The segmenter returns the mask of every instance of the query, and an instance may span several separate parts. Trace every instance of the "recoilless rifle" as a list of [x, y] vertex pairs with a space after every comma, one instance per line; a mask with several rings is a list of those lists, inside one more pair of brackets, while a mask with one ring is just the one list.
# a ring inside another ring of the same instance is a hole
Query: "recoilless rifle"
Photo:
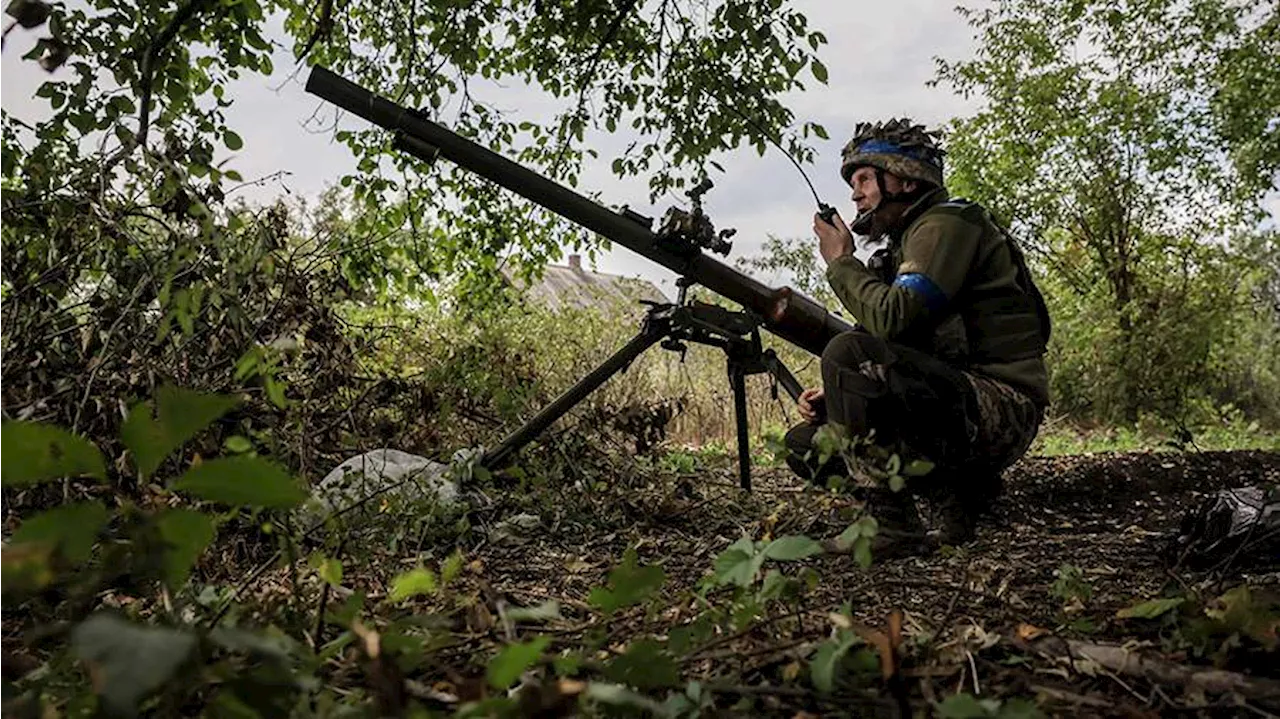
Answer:
[[[689, 342], [720, 347], [726, 354], [736, 416], [740, 483], [750, 490], [745, 381], [747, 375], [766, 373], [795, 400], [803, 389], [772, 350], [761, 349], [760, 328], [818, 356], [832, 337], [854, 328], [813, 300], [789, 288], [771, 288], [707, 254], [728, 254], [732, 229], [718, 232], [702, 208], [702, 198], [712, 185], [705, 179], [687, 193], [693, 209], [670, 208], [655, 231], [652, 220], [626, 208], [614, 211], [437, 124], [422, 113], [384, 98], [318, 65], [309, 76], [305, 90], [395, 134], [395, 148], [431, 164], [440, 156], [558, 215], [654, 261], [679, 275], [679, 295], [675, 303], [651, 303], [638, 335], [482, 457], [479, 464], [491, 470], [499, 468], [550, 425], [654, 344], [683, 353]], [[698, 284], [744, 307], [739, 313], [687, 298], [687, 289]], [[831, 210], [821, 205], [825, 218]]]

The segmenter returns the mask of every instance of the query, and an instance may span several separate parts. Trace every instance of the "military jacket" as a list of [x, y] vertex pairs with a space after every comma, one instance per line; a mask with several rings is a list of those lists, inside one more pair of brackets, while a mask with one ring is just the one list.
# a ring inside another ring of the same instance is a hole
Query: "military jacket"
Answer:
[[880, 258], [883, 270], [872, 269], [852, 255], [837, 258], [827, 268], [827, 278], [841, 303], [866, 330], [877, 336], [921, 349], [960, 367], [1006, 382], [1044, 407], [1049, 401], [1047, 373], [1043, 358], [1049, 334], [1049, 317], [1017, 246], [980, 205], [962, 200], [951, 200], [941, 188], [921, 198], [907, 210]]

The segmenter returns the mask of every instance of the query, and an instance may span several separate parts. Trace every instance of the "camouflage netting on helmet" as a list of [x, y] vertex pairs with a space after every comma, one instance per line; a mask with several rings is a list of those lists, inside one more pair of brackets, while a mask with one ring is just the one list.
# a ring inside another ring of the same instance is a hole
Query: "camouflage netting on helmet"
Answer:
[[869, 166], [878, 168], [902, 178], [923, 181], [939, 187], [943, 186], [942, 167], [943, 150], [936, 144], [938, 133], [927, 131], [923, 125], [914, 125], [907, 117], [874, 124], [866, 122], [856, 125], [854, 136], [842, 151], [841, 176], [847, 181], [858, 167]]

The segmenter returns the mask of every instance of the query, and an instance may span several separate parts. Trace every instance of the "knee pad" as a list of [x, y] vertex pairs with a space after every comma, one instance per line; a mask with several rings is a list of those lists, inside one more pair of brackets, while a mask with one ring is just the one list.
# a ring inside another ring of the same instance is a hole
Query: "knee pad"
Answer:
[[828, 392], [849, 393], [869, 399], [882, 398], [889, 390], [886, 380], [888, 369], [897, 359], [888, 343], [863, 331], [842, 333], [829, 342], [823, 353], [821, 365], [824, 386]]
[[863, 330], [857, 330], [839, 334], [828, 343], [822, 354], [821, 359], [823, 365], [831, 364], [848, 367], [856, 367], [869, 360], [873, 362], [882, 363], [889, 350], [887, 343]]

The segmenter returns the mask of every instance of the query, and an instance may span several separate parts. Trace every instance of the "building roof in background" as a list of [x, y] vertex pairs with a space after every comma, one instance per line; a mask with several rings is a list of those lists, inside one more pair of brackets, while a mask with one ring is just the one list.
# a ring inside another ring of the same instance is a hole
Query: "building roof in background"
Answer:
[[638, 307], [640, 301], [645, 300], [663, 303], [670, 301], [654, 284], [642, 279], [595, 272], [583, 269], [580, 255], [569, 255], [569, 266], [553, 265], [546, 266], [541, 280], [527, 289], [508, 267], [501, 270], [503, 276], [514, 286], [523, 290], [527, 298], [551, 309], [596, 307], [607, 310], [619, 305], [623, 309]]

